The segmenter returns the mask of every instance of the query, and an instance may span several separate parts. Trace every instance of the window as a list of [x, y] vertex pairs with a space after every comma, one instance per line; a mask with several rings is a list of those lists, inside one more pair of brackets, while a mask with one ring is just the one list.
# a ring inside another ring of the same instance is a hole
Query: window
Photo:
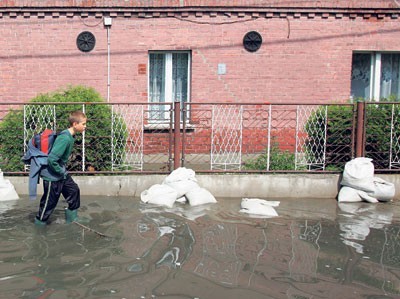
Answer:
[[378, 100], [382, 99], [395, 100], [400, 100], [400, 53], [383, 53], [375, 52], [373, 53], [353, 53], [351, 81], [351, 95], [353, 99], [361, 97], [361, 98]]
[[[190, 57], [190, 52], [184, 51], [175, 52], [149, 52], [149, 103], [169, 103], [177, 101], [181, 102], [182, 104], [188, 101], [189, 97]], [[151, 105], [150, 110], [151, 112], [150, 119], [155, 120], [169, 120], [169, 115], [167, 106], [163, 105]]]

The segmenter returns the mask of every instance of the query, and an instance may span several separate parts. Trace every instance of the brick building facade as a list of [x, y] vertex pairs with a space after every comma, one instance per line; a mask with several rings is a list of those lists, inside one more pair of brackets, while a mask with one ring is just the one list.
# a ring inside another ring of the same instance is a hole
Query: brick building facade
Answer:
[[[164, 101], [280, 103], [347, 101], [351, 96], [371, 98], [399, 96], [399, 63], [400, 1], [393, 0], [367, 1], [352, 0], [320, 1], [250, 0], [221, 1], [215, 0], [145, 0], [141, 1], [107, 0], [7, 0], [0, 3], [0, 101], [4, 103], [27, 101], [38, 94], [77, 84], [93, 87], [111, 102], [125, 102], [140, 103]], [[246, 45], [250, 47], [250, 51], [244, 48], [245, 35], [250, 32], [257, 32], [246, 37]], [[88, 48], [79, 50], [79, 42]], [[81, 32], [89, 32], [79, 38]]]

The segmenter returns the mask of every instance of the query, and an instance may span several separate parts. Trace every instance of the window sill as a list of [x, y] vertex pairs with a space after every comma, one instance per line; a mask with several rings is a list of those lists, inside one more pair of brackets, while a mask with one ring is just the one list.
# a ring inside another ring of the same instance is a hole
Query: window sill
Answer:
[[[170, 128], [170, 124], [168, 123], [150, 123], [146, 125], [144, 125], [144, 132], [155, 132], [153, 131], [162, 132], [169, 132]], [[185, 124], [185, 131], [194, 131], [195, 127], [194, 125], [190, 124]], [[180, 126], [180, 130], [183, 131], [183, 125], [181, 122]], [[175, 128], [172, 128], [172, 132], [174, 129]]]

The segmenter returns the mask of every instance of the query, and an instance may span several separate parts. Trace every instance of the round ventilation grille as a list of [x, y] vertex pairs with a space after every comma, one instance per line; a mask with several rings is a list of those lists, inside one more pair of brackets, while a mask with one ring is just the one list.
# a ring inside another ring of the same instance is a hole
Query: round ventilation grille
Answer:
[[91, 32], [85, 31], [79, 34], [76, 41], [78, 49], [83, 52], [89, 52], [94, 49], [96, 41], [95, 37]]
[[260, 48], [262, 43], [262, 39], [261, 35], [257, 32], [256, 31], [247, 32], [243, 39], [243, 45], [246, 50], [250, 52], [255, 52]]

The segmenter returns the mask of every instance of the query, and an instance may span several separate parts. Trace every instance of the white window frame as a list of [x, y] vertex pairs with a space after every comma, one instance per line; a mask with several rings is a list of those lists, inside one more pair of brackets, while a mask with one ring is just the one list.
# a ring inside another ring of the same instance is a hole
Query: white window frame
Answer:
[[[148, 92], [148, 102], [151, 103], [150, 92], [150, 83], [151, 85], [150, 78], [151, 73], [150, 67], [151, 63], [150, 62], [150, 54], [161, 54], [165, 55], [165, 86], [164, 99], [164, 103], [172, 103], [176, 100], [172, 98], [173, 82], [173, 53], [184, 53], [188, 55], [187, 76], [187, 102], [190, 102], [191, 94], [191, 79], [190, 81], [191, 75], [191, 50], [182, 50], [180, 51], [149, 51], [148, 54], [148, 87], [147, 86]], [[164, 119], [169, 119], [169, 111], [166, 111], [165, 114]], [[159, 120], [155, 119], [151, 119], [151, 122], [159, 122]]]
[[381, 100], [380, 99], [380, 94], [381, 64], [381, 53], [376, 52], [372, 52], [374, 53], [371, 53], [371, 79], [373, 83], [370, 89], [370, 99], [377, 101]]
[[383, 51], [379, 52], [365, 51], [354, 51], [353, 54], [370, 54], [371, 56], [370, 67], [370, 79], [371, 85], [370, 83], [369, 99], [377, 102], [380, 101], [381, 87], [381, 74], [382, 58], [382, 54], [396, 54], [400, 55], [400, 52], [392, 51], [385, 52]]

